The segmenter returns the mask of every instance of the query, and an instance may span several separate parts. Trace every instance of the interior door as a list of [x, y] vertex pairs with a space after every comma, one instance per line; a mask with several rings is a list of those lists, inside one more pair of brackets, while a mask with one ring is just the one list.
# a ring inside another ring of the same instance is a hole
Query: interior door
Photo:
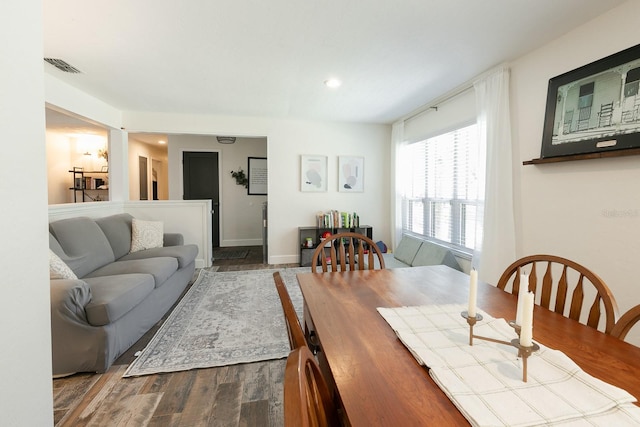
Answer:
[[219, 232], [219, 173], [218, 152], [183, 152], [183, 200], [197, 200], [208, 199], [212, 201], [212, 237], [213, 247], [219, 247], [220, 243]]
[[148, 196], [147, 165], [147, 158], [139, 155], [139, 187], [140, 195], [139, 200], [148, 200]]

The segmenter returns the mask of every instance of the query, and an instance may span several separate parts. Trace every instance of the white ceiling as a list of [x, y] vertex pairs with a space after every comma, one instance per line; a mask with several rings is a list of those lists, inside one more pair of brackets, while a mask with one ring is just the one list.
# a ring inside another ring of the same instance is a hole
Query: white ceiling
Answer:
[[[141, 111], [277, 117], [376, 123], [389, 123], [466, 82], [497, 64], [515, 59], [620, 4], [626, 0], [240, 0], [123, 0], [101, 1], [73, 0], [44, 0], [44, 56], [65, 60], [83, 73], [68, 75], [45, 63], [46, 72], [124, 111]], [[327, 89], [322, 82], [330, 77], [339, 77], [344, 83], [338, 90]]]

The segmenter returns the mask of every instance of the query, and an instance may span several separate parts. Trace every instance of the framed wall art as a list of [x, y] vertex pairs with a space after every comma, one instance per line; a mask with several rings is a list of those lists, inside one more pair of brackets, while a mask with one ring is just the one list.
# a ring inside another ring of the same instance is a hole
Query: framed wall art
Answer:
[[263, 157], [248, 157], [248, 195], [267, 195], [268, 170], [267, 167], [267, 158]]
[[364, 192], [364, 157], [354, 156], [339, 156], [338, 161], [338, 192]]
[[327, 192], [327, 156], [315, 155], [301, 155], [300, 180], [301, 180], [300, 187], [302, 192]]
[[640, 147], [640, 44], [550, 79], [548, 89], [541, 153], [542, 158], [556, 157], [627, 149]]

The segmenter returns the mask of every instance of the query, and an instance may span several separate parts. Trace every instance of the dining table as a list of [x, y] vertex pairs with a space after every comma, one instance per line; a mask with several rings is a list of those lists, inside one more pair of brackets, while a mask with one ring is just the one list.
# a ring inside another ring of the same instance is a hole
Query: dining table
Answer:
[[[314, 335], [318, 348], [318, 361], [347, 425], [356, 426], [380, 426], [469, 425], [468, 421], [432, 378], [425, 366], [421, 366], [379, 312], [378, 308], [405, 307], [469, 303], [470, 275], [443, 265], [405, 268], [316, 273], [298, 273], [297, 278], [304, 301], [305, 332]], [[640, 348], [536, 305], [534, 309], [533, 338], [535, 342], [564, 353], [589, 375], [625, 390], [640, 400]], [[480, 280], [477, 285], [477, 307], [495, 318], [516, 319], [517, 297]]]

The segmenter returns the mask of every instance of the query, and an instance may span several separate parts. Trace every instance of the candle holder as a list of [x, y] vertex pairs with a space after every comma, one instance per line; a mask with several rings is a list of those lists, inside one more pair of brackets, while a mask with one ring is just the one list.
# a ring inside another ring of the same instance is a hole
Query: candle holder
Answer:
[[[508, 323], [515, 331], [518, 337], [520, 337], [521, 331], [521, 326], [516, 323], [516, 320], [512, 320], [508, 321]], [[522, 357], [522, 353], [520, 349], [518, 349], [518, 352], [517, 357]]]
[[507, 322], [515, 331], [518, 336], [519, 338], [520, 336], [521, 330], [521, 326], [517, 324], [515, 320], [511, 320]]
[[[470, 327], [469, 344], [472, 347], [474, 338], [491, 342], [508, 345], [518, 349], [518, 357], [522, 357], [523, 363], [523, 382], [527, 382], [527, 359], [534, 351], [538, 351], [540, 348], [538, 344], [534, 343], [530, 346], [521, 346], [519, 338], [514, 339], [510, 341], [500, 340], [484, 336], [476, 335], [473, 332], [474, 325], [479, 321], [483, 319], [482, 315], [478, 314], [474, 317], [469, 316], [468, 311], [461, 311], [461, 316], [466, 319]], [[516, 325], [514, 320], [508, 322], [514, 329], [519, 337], [521, 330], [520, 325]]]
[[510, 345], [518, 349], [518, 357], [522, 357], [523, 365], [523, 382], [527, 382], [527, 362], [528, 358], [534, 351], [538, 351], [540, 348], [538, 344], [532, 342], [532, 346], [524, 346], [520, 344], [519, 338], [511, 340]]
[[473, 330], [474, 326], [477, 322], [477, 321], [481, 321], [483, 318], [481, 314], [477, 314], [473, 317], [469, 316], [468, 311], [462, 311], [461, 313], [462, 317], [466, 319], [470, 327], [469, 345], [473, 347], [473, 338], [476, 336], [473, 334]]

